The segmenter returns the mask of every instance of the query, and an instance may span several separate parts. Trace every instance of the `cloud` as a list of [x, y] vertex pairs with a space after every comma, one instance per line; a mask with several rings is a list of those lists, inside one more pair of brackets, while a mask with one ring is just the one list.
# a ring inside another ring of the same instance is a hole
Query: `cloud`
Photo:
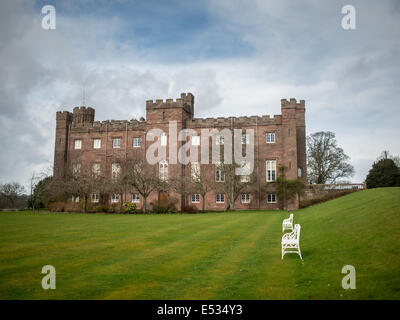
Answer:
[[161, 5], [151, 2], [121, 1], [116, 4], [111, 1], [53, 1], [57, 11], [57, 30], [45, 31], [41, 29], [41, 2], [17, 1], [0, 1], [0, 127], [0, 148], [7, 151], [0, 153], [0, 182], [15, 180], [26, 184], [33, 170], [39, 171], [52, 164], [54, 142], [55, 114], [57, 110], [71, 110], [74, 106], [82, 104], [82, 88], [85, 83], [87, 105], [95, 107], [97, 120], [138, 118], [145, 115], [145, 100], [161, 98], [177, 98], [181, 92], [192, 92], [195, 96], [195, 117], [280, 114], [280, 98], [306, 99], [307, 132], [332, 131], [336, 133], [339, 145], [350, 155], [357, 172], [352, 181], [360, 182], [364, 179], [370, 163], [386, 148], [396, 155], [400, 154], [400, 145], [397, 138], [400, 110], [397, 97], [400, 68], [400, 22], [397, 1], [353, 1], [357, 11], [357, 30], [345, 31], [340, 27], [342, 1], [323, 3], [316, 1], [206, 1], [193, 4], [181, 1]]

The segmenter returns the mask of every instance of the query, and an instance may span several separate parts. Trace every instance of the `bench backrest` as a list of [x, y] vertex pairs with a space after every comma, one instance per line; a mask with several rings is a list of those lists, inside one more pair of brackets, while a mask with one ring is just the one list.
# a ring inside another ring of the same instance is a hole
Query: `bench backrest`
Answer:
[[301, 227], [300, 224], [295, 224], [293, 232], [294, 233], [294, 237], [298, 242], [300, 238], [300, 231]]

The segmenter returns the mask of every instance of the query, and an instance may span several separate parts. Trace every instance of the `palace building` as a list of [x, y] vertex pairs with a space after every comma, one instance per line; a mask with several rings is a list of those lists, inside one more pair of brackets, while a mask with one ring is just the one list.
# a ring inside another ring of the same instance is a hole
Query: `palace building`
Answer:
[[[200, 135], [202, 129], [230, 130], [241, 129], [243, 133], [250, 129], [254, 130], [254, 170], [257, 180], [249, 191], [239, 195], [235, 203], [235, 209], [278, 209], [278, 201], [275, 191], [271, 186], [265, 187], [267, 183], [276, 180], [279, 166], [284, 164], [287, 168], [286, 175], [288, 179], [302, 178], [306, 183], [305, 100], [281, 99], [281, 114], [270, 117], [270, 115], [242, 117], [194, 118], [194, 96], [190, 93], [182, 93], [180, 98], [163, 100], [146, 101], [146, 119], [95, 121], [95, 110], [90, 107], [74, 107], [73, 112], [59, 111], [56, 115], [56, 125], [54, 167], [54, 178], [63, 178], [68, 171], [83, 164], [92, 166], [95, 171], [111, 177], [118, 163], [122, 160], [138, 156], [145, 159], [146, 152], [152, 143], [146, 138], [149, 131], [153, 129], [162, 129], [161, 145], [170, 144], [169, 125], [173, 121], [178, 132], [183, 129], [192, 129]], [[170, 160], [171, 156], [167, 150], [165, 159], [154, 165], [161, 178], [166, 180], [170, 177], [180, 177], [191, 174], [193, 163], [185, 164]], [[147, 201], [147, 206], [158, 201], [162, 196], [176, 199], [176, 206], [178, 210], [184, 203], [202, 208], [202, 197], [198, 194], [189, 194], [185, 200], [171, 190], [167, 192], [159, 190], [152, 193]], [[225, 195], [212, 191], [205, 195], [205, 210], [224, 210], [229, 206]], [[129, 190], [123, 195], [110, 195], [108, 200], [110, 204], [126, 201], [135, 202], [138, 208], [142, 207], [143, 198], [134, 190]], [[225, 183], [223, 177], [212, 162], [201, 166], [201, 170], [206, 170], [208, 177], [216, 183]], [[199, 157], [200, 159], [201, 140], [192, 138], [192, 142], [199, 147]], [[99, 202], [99, 195], [94, 193], [89, 201], [95, 203]], [[290, 209], [298, 209], [298, 199], [290, 203]], [[174, 141], [179, 148], [185, 142]]]

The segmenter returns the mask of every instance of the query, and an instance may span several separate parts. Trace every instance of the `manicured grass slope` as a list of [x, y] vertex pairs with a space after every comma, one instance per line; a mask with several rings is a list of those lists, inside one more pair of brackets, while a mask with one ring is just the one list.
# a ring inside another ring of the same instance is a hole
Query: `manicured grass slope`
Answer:
[[[363, 191], [295, 212], [294, 221], [302, 225], [301, 246], [304, 258], [304, 263], [295, 255], [287, 255], [282, 262], [280, 256], [281, 224], [287, 213], [273, 211], [253, 212], [217, 213], [190, 215], [132, 215], [21, 213], [0, 213], [0, 299], [7, 299], [368, 299], [400, 299], [400, 248], [399, 244], [400, 218], [400, 188], [386, 188]], [[46, 264], [55, 265], [57, 272], [57, 289], [44, 291], [41, 287], [41, 267]], [[347, 264], [355, 266], [357, 274], [357, 290], [343, 290], [341, 286], [341, 268]]]

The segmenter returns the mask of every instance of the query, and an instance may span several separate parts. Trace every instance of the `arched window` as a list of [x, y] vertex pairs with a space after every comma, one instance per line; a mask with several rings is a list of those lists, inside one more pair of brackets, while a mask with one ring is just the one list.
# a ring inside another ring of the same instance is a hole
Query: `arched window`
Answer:
[[159, 162], [159, 179], [163, 181], [166, 181], [168, 178], [168, 164], [166, 160], [163, 160]]

